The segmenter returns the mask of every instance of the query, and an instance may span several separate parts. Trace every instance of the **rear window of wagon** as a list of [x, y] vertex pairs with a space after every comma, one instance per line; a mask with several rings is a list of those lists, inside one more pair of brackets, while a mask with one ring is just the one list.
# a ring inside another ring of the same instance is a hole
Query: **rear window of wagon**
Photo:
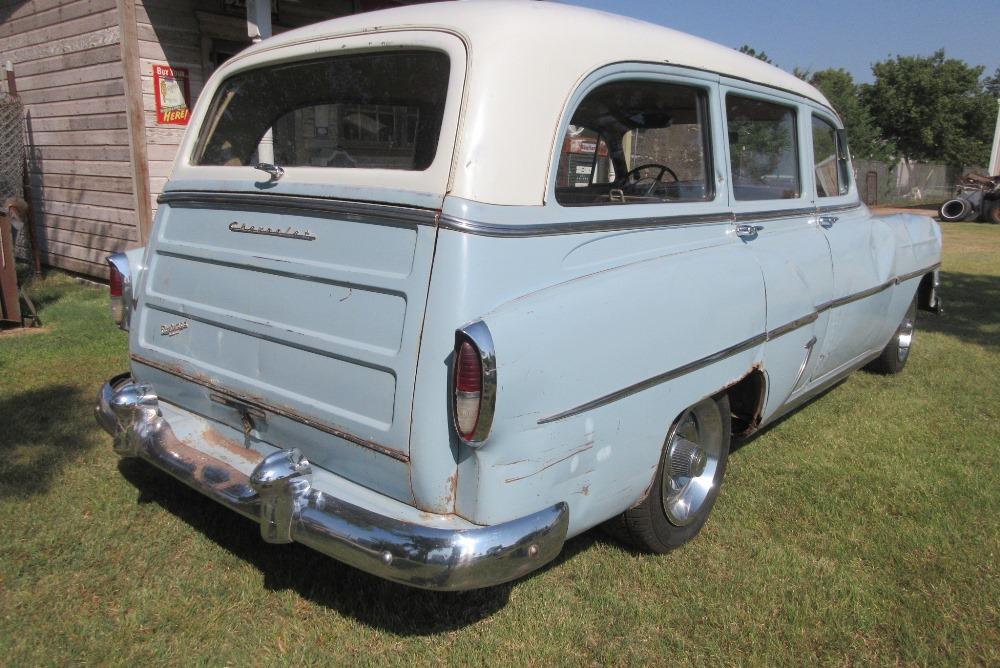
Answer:
[[363, 53], [271, 65], [235, 74], [220, 84], [203, 125], [192, 163], [204, 166], [253, 166], [273, 151], [273, 162], [285, 166], [392, 169], [422, 171], [431, 165], [436, 154], [448, 88], [450, 64], [447, 54], [436, 51], [397, 51]]

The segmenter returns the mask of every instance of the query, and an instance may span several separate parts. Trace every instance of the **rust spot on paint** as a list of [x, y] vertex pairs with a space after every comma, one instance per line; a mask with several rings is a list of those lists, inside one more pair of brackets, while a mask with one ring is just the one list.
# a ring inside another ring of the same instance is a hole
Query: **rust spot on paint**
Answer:
[[442, 500], [444, 506], [447, 507], [453, 505], [457, 495], [458, 474], [456, 470], [447, 480], [447, 486], [448, 492]]
[[130, 358], [136, 362], [171, 374], [217, 392], [239, 403], [287, 418], [337, 437], [354, 444], [380, 453], [407, 464], [409, 463], [409, 455], [403, 452], [357, 436], [335, 425], [329, 424], [306, 415], [290, 407], [271, 403], [262, 397], [255, 395], [237, 393], [223, 386], [216, 380], [204, 375], [187, 371], [181, 365], [149, 360], [133, 353]]
[[225, 437], [218, 431], [208, 426], [203, 432], [201, 437], [206, 442], [217, 447], [219, 447], [253, 464], [257, 463], [264, 458], [261, 454], [249, 448], [245, 447], [241, 444]]

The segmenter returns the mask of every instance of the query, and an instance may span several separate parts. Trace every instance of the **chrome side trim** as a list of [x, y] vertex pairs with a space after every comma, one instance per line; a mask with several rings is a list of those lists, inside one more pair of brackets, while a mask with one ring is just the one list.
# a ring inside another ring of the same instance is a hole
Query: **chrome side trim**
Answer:
[[548, 236], [671, 227], [724, 222], [729, 223], [733, 220], [732, 213], [707, 214], [627, 219], [611, 219], [607, 220], [528, 225], [516, 225], [483, 223], [445, 214], [440, 217], [440, 228], [483, 236], [516, 238], [521, 237]]
[[817, 307], [817, 312], [821, 313], [827, 310], [848, 304], [877, 294], [893, 286], [897, 283], [897, 279], [891, 279], [883, 283], [859, 292], [832, 300], [822, 304]]
[[234, 457], [232, 452], [208, 441], [180, 441], [164, 417], [153, 388], [117, 378], [101, 387], [95, 409], [97, 420], [114, 438], [114, 450], [123, 457], [141, 458], [206, 496], [259, 523], [262, 540], [271, 543], [297, 542], [379, 577], [419, 588], [452, 591], [487, 587], [516, 579], [540, 568], [558, 555], [565, 541], [569, 520], [568, 504], [560, 502], [531, 514], [498, 525], [445, 528], [433, 525], [434, 516], [426, 516], [428, 524], [402, 520], [350, 502], [336, 489], [320, 489], [313, 483], [313, 468], [296, 447], [278, 450], [265, 457], [249, 448]]
[[[483, 321], [477, 320], [456, 330], [454, 364], [457, 359], [457, 352], [464, 339], [468, 339], [479, 352], [482, 369], [482, 386], [480, 400], [480, 409], [475, 431], [470, 439], [463, 438], [456, 421], [455, 426], [456, 433], [463, 442], [472, 447], [481, 447], [489, 436], [495, 412], [497, 392], [497, 374], [495, 348], [489, 328]], [[457, 412], [453, 408], [453, 414]]]
[[819, 312], [813, 312], [795, 320], [766, 332], [766, 339], [770, 341], [806, 325], [815, 322], [819, 317]]
[[928, 267], [928, 268], [908, 273], [897, 277], [894, 281], [898, 284], [910, 280], [914, 278], [921, 277], [930, 272], [940, 269], [942, 263], [937, 263]]
[[484, 236], [513, 238], [652, 229], [721, 223], [734, 223], [815, 215], [821, 211], [838, 211], [859, 208], [860, 201], [847, 205], [771, 210], [735, 214], [730, 211], [701, 214], [601, 220], [529, 225], [520, 225], [484, 223], [448, 214], [441, 215], [439, 225], [443, 229]]
[[434, 210], [413, 208], [385, 204], [339, 200], [316, 197], [268, 193], [177, 191], [168, 191], [158, 196], [157, 203], [194, 208], [216, 208], [222, 205], [250, 209], [279, 209], [283, 211], [293, 210], [325, 214], [352, 221], [402, 225], [435, 225], [438, 213]]
[[606, 405], [699, 369], [759, 345], [766, 341], [766, 334], [759, 334], [727, 348], [689, 363], [639, 382], [562, 412], [538, 420], [537, 425], [546, 424], [564, 419]]
[[287, 408], [266, 402], [256, 397], [252, 399], [238, 395], [217, 385], [204, 378], [184, 372], [175, 365], [167, 364], [148, 359], [132, 352], [130, 359], [135, 362], [155, 369], [209, 389], [221, 398], [230, 399], [246, 406], [275, 414], [316, 429], [405, 463], [409, 462], [409, 455], [375, 442], [354, 435], [336, 426], [327, 424]]
[[[710, 355], [652, 377], [567, 410], [538, 420], [537, 424], [545, 424], [568, 418], [611, 403], [699, 369], [763, 343], [777, 338], [816, 321], [822, 312], [840, 306], [871, 296], [903, 281], [922, 275], [939, 267], [940, 262], [927, 268], [898, 277], [867, 290], [828, 302], [816, 308], [814, 312]], [[804, 363], [800, 373], [804, 370]], [[809, 348], [811, 353], [812, 342]]]

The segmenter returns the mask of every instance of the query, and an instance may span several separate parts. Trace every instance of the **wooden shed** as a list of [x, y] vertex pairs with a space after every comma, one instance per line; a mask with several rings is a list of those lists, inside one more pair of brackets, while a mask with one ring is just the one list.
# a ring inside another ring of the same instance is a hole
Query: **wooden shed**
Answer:
[[36, 233], [44, 264], [95, 277], [107, 278], [105, 258], [109, 253], [144, 244], [150, 233], [157, 198], [168, 175], [189, 115], [182, 110], [193, 105], [207, 77], [221, 62], [252, 43], [255, 26], [264, 36], [318, 21], [388, 6], [413, 3], [408, 0], [270, 0], [270, 13], [261, 0], [0, 0], [0, 62], [12, 62], [18, 94], [25, 108], [25, 145]]

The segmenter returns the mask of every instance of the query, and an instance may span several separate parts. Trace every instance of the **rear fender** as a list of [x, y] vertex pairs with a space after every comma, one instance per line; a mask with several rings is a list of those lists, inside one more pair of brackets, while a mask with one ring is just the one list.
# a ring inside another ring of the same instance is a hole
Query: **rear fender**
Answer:
[[[764, 293], [762, 276], [751, 254], [734, 243], [640, 261], [587, 274], [509, 301], [483, 317], [495, 344], [499, 387], [491, 439], [460, 462], [458, 513], [479, 524], [494, 524], [557, 499], [569, 502], [572, 534], [623, 511], [643, 496], [657, 468], [664, 439], [671, 423], [685, 408], [744, 377], [758, 359], [759, 347], [752, 347], [665, 382], [641, 383], [757, 336], [764, 331]], [[619, 397], [588, 409], [588, 402], [617, 393]]]

